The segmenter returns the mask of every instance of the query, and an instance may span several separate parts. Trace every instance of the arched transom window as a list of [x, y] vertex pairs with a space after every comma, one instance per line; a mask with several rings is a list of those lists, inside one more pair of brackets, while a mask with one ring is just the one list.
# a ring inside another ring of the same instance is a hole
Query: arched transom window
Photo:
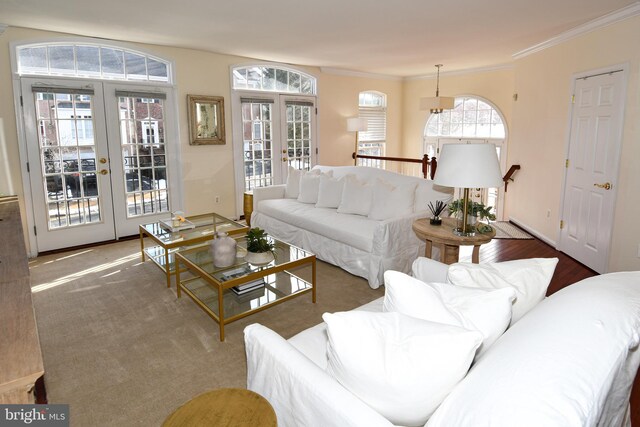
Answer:
[[297, 94], [316, 95], [316, 78], [312, 76], [296, 70], [291, 70], [283, 67], [265, 66], [253, 66], [234, 67], [232, 71], [233, 81], [233, 89], [242, 89]]
[[468, 96], [466, 97], [456, 97], [454, 109], [446, 110], [439, 114], [433, 114], [429, 119], [425, 128], [425, 137], [445, 137], [468, 138], [493, 138], [504, 139], [506, 135], [505, 128], [501, 114], [487, 102], [475, 97]]
[[28, 44], [17, 47], [17, 74], [22, 75], [40, 75], [78, 77], [109, 80], [144, 81], [172, 83], [171, 64], [168, 62], [141, 52], [114, 46], [85, 43], [43, 43], [41, 44]]

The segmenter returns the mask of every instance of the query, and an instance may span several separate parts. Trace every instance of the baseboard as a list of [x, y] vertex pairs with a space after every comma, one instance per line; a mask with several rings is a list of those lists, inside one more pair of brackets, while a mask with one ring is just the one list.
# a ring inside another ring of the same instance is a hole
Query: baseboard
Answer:
[[535, 237], [556, 249], [557, 249], [557, 242], [548, 238], [538, 231], [526, 225], [521, 221], [513, 217], [509, 217], [509, 221], [513, 223], [519, 227], [523, 229]]

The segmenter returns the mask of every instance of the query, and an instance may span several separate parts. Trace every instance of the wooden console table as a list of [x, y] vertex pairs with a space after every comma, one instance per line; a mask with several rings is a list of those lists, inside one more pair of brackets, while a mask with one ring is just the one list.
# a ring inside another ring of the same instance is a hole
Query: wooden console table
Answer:
[[36, 381], [42, 378], [44, 374], [43, 362], [32, 300], [28, 262], [18, 201], [16, 196], [0, 197], [0, 280], [0, 404], [19, 404], [46, 403], [43, 396], [36, 396], [35, 389]]
[[455, 235], [452, 230], [456, 225], [456, 220], [453, 218], [442, 218], [442, 225], [430, 225], [428, 217], [414, 221], [412, 228], [418, 237], [426, 241], [425, 257], [431, 258], [432, 254], [432, 245], [437, 244], [442, 246], [441, 262], [448, 264], [452, 264], [459, 261], [459, 246], [473, 246], [472, 259], [472, 263], [479, 263], [479, 249], [481, 245], [490, 242], [495, 235], [494, 227], [490, 232], [484, 233], [476, 233], [476, 235], [467, 237]]

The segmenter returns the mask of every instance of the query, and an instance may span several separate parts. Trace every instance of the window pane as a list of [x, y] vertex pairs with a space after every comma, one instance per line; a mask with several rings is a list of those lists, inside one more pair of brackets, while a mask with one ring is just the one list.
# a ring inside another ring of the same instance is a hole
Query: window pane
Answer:
[[147, 80], [146, 62], [145, 57], [140, 55], [126, 52], [124, 54], [126, 69], [127, 79], [142, 80]]
[[99, 48], [92, 46], [76, 46], [76, 56], [78, 73], [84, 75], [100, 75], [100, 67]]
[[149, 80], [160, 81], [168, 81], [168, 73], [166, 64], [150, 58], [147, 58], [147, 62], [148, 70]]
[[109, 48], [101, 48], [102, 72], [106, 75], [114, 75], [124, 77], [123, 51]]
[[26, 72], [39, 72], [48, 73], [47, 58], [47, 52], [46, 47], [36, 47], [32, 48], [23, 48], [19, 50], [19, 71]]
[[68, 74], [71, 70], [71, 74], [75, 74], [74, 54], [72, 46], [50, 46], [48, 49], [49, 56], [50, 72], [57, 73]]

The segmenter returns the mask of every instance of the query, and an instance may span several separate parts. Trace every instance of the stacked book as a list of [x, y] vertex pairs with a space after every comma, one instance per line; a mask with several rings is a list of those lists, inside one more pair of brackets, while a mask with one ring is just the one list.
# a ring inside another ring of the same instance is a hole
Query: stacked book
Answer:
[[239, 285], [232, 287], [231, 290], [237, 295], [242, 295], [260, 288], [264, 287], [265, 283], [263, 278], [261, 278], [256, 280]]

